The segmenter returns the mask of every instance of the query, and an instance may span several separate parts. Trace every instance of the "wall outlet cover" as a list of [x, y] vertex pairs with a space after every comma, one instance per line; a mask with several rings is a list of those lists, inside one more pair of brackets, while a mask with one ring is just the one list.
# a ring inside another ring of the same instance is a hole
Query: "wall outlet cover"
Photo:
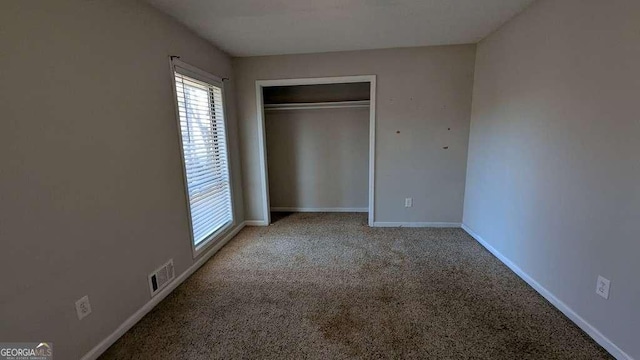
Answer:
[[412, 207], [412, 198], [406, 198], [405, 201], [405, 207]]
[[607, 279], [601, 276], [598, 276], [597, 284], [596, 289], [596, 293], [605, 299], [608, 299], [609, 297], [610, 284], [610, 280]]
[[77, 300], [75, 304], [78, 318], [80, 320], [87, 316], [92, 312], [91, 307], [88, 295], [87, 295]]

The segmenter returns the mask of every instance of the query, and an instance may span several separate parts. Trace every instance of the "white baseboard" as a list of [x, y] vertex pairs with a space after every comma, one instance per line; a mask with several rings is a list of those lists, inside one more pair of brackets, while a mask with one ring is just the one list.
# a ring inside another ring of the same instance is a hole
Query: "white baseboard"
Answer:
[[414, 228], [423, 227], [446, 228], [460, 228], [461, 224], [452, 222], [374, 222], [372, 227], [410, 227]]
[[354, 212], [367, 213], [369, 208], [311, 208], [289, 207], [271, 207], [271, 212]]
[[268, 226], [267, 222], [263, 220], [246, 220], [244, 223], [244, 225], [249, 226]]
[[503, 255], [467, 226], [463, 224], [460, 226], [470, 235], [496, 257], [533, 288], [585, 332], [600, 345], [604, 348], [617, 359], [622, 360], [633, 360], [633, 358], [622, 350], [579, 315], [568, 306], [521, 269], [514, 263]]
[[237, 234], [246, 224], [243, 222], [234, 228], [221, 240], [213, 246], [191, 266], [166, 287], [128, 318], [113, 332], [83, 356], [80, 360], [95, 360], [114, 343], [158, 304], [177, 287], [182, 283], [208, 260]]

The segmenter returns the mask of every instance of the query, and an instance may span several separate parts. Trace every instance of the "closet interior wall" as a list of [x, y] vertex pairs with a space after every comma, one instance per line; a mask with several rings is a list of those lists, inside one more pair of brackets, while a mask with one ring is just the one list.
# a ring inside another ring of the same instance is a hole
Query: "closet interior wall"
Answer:
[[265, 112], [265, 122], [270, 205], [272, 211], [348, 211], [367, 212], [368, 202], [369, 112], [370, 83], [285, 86], [266, 87], [263, 92]]

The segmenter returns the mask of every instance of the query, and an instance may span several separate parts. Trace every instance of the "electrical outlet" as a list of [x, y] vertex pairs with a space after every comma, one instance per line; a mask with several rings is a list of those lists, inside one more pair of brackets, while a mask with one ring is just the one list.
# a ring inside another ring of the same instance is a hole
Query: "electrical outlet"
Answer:
[[601, 276], [598, 276], [596, 289], [596, 293], [605, 299], [608, 299], [609, 297], [610, 284], [610, 280], [607, 279]]
[[78, 318], [80, 320], [87, 316], [92, 312], [90, 302], [88, 296], [85, 296], [77, 300], [75, 304]]
[[406, 198], [405, 201], [405, 207], [410, 208], [408, 207], [412, 207], [412, 202], [413, 204], [412, 198]]

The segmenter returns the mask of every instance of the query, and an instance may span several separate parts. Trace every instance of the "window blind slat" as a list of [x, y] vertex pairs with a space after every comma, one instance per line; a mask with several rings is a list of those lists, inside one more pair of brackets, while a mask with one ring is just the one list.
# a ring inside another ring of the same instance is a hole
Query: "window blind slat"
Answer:
[[[211, 110], [216, 111], [212, 114], [214, 118], [219, 115], [223, 112], [223, 108], [220, 106], [211, 106], [204, 101], [188, 101], [188, 107], [186, 102], [183, 100], [178, 100], [178, 105], [179, 103], [180, 110], [186, 111], [187, 109], [190, 111], [202, 111], [202, 114], [208, 116]], [[217, 99], [213, 99], [214, 101]]]
[[193, 185], [189, 189], [194, 189], [197, 187], [201, 187], [205, 186], [209, 187], [213, 187], [217, 186], [222, 183], [228, 181], [228, 177], [224, 174], [219, 174], [203, 175], [199, 175], [195, 176], [193, 180]]
[[184, 150], [190, 152], [188, 153], [203, 152], [226, 152], [226, 148], [223, 144], [217, 145], [213, 145], [215, 146], [204, 144], [194, 144], [190, 146], [185, 148]]
[[229, 204], [225, 201], [218, 203], [213, 202], [208, 204], [206, 209], [204, 208], [199, 209], [199, 211], [195, 212], [193, 216], [194, 220], [199, 222], [202, 220], [210, 218], [216, 214], [222, 214], [227, 215], [223, 208], [226, 208]]
[[222, 225], [226, 224], [229, 220], [228, 214], [221, 212], [215, 213], [208, 213], [209, 217], [200, 218], [197, 223], [194, 227], [194, 233], [199, 233], [202, 237], [206, 237], [215, 231], [215, 229]]
[[217, 207], [222, 206], [226, 206], [229, 204], [225, 201], [223, 200], [219, 200], [207, 198], [202, 200], [204, 201], [202, 202], [194, 205], [192, 213], [192, 216], [196, 216], [203, 213], [208, 211], [210, 209], [217, 209]]
[[194, 245], [198, 245], [209, 238], [212, 234], [233, 221], [230, 182], [228, 171], [228, 156], [225, 131], [224, 108], [222, 93], [222, 89], [214, 85], [203, 82], [175, 72], [175, 81], [184, 164], [192, 232]]
[[194, 186], [190, 192], [191, 199], [192, 201], [192, 205], [194, 205], [198, 202], [204, 199], [212, 193], [215, 193], [226, 190], [227, 184], [228, 181], [222, 181], [213, 185], [205, 184], [199, 187]]
[[226, 161], [218, 165], [214, 165], [202, 164], [199, 162], [190, 165], [191, 169], [186, 173], [190, 176], [197, 176], [201, 174], [206, 174], [222, 172], [226, 172]]
[[228, 214], [220, 212], [218, 213], [212, 213], [207, 217], [199, 219], [198, 223], [194, 228], [194, 232], [200, 234], [200, 237], [206, 237], [215, 231], [215, 229], [222, 225], [226, 224], [229, 220], [228, 219]]

